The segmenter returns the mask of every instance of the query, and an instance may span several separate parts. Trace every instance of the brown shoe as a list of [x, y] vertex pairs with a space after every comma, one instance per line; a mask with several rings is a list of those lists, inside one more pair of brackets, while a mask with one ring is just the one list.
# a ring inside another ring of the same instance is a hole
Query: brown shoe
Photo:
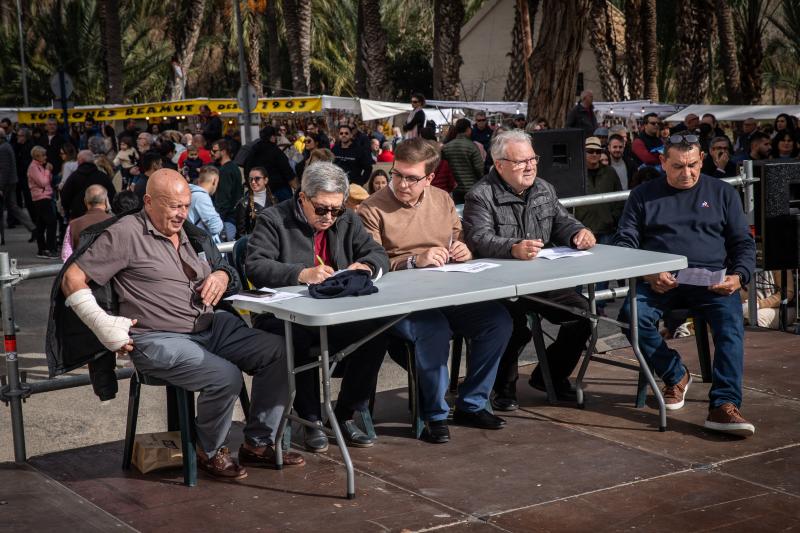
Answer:
[[[275, 467], [275, 451], [273, 445], [268, 445], [256, 451], [249, 449], [242, 445], [239, 450], [239, 462], [246, 463], [262, 466], [268, 466]], [[296, 452], [284, 451], [282, 455], [282, 462], [283, 466], [303, 466], [305, 461], [302, 455]]]
[[684, 400], [689, 387], [692, 382], [692, 378], [687, 368], [684, 365], [685, 373], [679, 382], [673, 385], [665, 385], [662, 390], [666, 410], [678, 410], [682, 408], [685, 402]]
[[709, 410], [709, 414], [704, 424], [705, 428], [744, 437], [752, 436], [755, 430], [754, 426], [742, 417], [737, 407], [731, 403], [725, 403], [720, 406]]
[[201, 450], [197, 450], [197, 461], [198, 467], [214, 477], [232, 480], [239, 480], [247, 477], [247, 471], [233, 460], [227, 447], [221, 447], [213, 457], [209, 459], [207, 455]]

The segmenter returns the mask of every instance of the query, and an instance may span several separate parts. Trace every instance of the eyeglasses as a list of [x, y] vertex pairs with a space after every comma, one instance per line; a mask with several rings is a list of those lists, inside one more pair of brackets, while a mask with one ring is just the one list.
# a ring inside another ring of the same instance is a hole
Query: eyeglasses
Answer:
[[694, 134], [673, 134], [668, 139], [669, 144], [699, 144], [700, 140], [699, 136]]
[[422, 176], [410, 176], [404, 175], [397, 171], [391, 168], [389, 175], [390, 174], [391, 179], [394, 179], [400, 182], [404, 182], [403, 181], [412, 186], [426, 179], [430, 175]]
[[596, 149], [586, 149], [585, 152], [588, 155], [598, 155], [602, 153], [602, 150]]
[[540, 155], [535, 155], [529, 159], [519, 160], [514, 160], [505, 158], [501, 158], [498, 160], [505, 161], [511, 163], [514, 169], [522, 169], [528, 166], [532, 166], [538, 163], [540, 159]]
[[307, 138], [303, 140], [304, 144], [307, 144], [313, 142], [313, 139]]
[[314, 208], [315, 215], [322, 217], [329, 213], [334, 218], [338, 217], [344, 214], [346, 211], [345, 207], [341, 206], [335, 207], [319, 206], [309, 199], [308, 200]]
[[340, 131], [339, 134], [341, 136], [345, 136], [350, 135], [350, 132], [348, 131]]
[[650, 125], [658, 126], [661, 124], [658, 122], [647, 121], [647, 123], [645, 124]]
[[476, 119], [475, 122], [485, 122], [488, 120], [486, 119]]
[[263, 176], [251, 176], [248, 178], [251, 182], [264, 180], [266, 178]]

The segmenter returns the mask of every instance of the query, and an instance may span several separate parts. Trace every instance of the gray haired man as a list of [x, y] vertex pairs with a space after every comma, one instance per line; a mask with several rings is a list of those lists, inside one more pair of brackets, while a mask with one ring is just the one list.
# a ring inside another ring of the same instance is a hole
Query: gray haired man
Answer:
[[[477, 257], [535, 260], [542, 248], [551, 245], [587, 249], [595, 245], [595, 236], [562, 207], [551, 184], [537, 177], [538, 160], [528, 135], [520, 130], [511, 130], [497, 135], [490, 146], [495, 167], [466, 194], [463, 218], [463, 225], [467, 244]], [[505, 303], [513, 319], [514, 327], [511, 338], [499, 365], [494, 387], [493, 405], [497, 410], [510, 411], [517, 409], [516, 391], [518, 357], [532, 336], [527, 326], [527, 312], [537, 312], [552, 323], [561, 324], [556, 341], [548, 347], [546, 354], [558, 398], [564, 400], [575, 399], [575, 392], [568, 380], [592, 331], [589, 320], [559, 309], [524, 299]], [[571, 288], [538, 294], [556, 303], [588, 310], [588, 301]], [[537, 365], [528, 383], [536, 389], [544, 390], [543, 376]]]

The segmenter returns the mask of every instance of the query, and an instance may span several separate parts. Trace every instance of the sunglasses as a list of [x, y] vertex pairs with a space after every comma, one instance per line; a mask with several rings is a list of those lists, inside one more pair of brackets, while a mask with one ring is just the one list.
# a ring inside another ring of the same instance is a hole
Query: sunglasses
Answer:
[[589, 149], [585, 150], [585, 153], [589, 155], [598, 155], [602, 153], [602, 150], [596, 149]]
[[486, 122], [486, 119], [476, 119], [475, 122]]
[[265, 179], [265, 177], [263, 176], [250, 176], [249, 179], [249, 181], [253, 182], [254, 181], [260, 181]]
[[670, 144], [699, 144], [700, 140], [699, 136], [694, 134], [675, 134], [670, 136], [668, 140]]
[[332, 207], [320, 206], [316, 204], [308, 198], [305, 200], [309, 201], [314, 208], [314, 212], [316, 216], [322, 217], [329, 213], [334, 218], [338, 217], [342, 215], [346, 212], [346, 208], [344, 206]]

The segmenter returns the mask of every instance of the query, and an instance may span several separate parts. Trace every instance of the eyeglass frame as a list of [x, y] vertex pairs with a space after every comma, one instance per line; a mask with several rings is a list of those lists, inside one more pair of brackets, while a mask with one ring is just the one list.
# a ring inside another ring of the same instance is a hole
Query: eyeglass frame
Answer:
[[535, 155], [530, 158], [523, 160], [514, 160], [506, 158], [498, 158], [498, 161], [506, 161], [512, 164], [512, 168], [516, 170], [520, 170], [526, 168], [529, 163], [532, 166], [536, 164], [537, 166], [542, 156], [539, 155]]
[[432, 172], [424, 176], [407, 176], [400, 173], [393, 166], [389, 172], [389, 178], [393, 179], [397, 178], [398, 181], [407, 183], [409, 186], [413, 186], [434, 174]]
[[330, 213], [331, 217], [334, 218], [340, 217], [346, 213], [346, 207], [343, 205], [336, 207], [318, 206], [310, 197], [304, 196], [305, 200], [307, 200], [311, 204], [314, 209], [314, 214], [317, 216], [322, 217]]
[[669, 136], [667, 140], [669, 145], [679, 145], [683, 144], [688, 145], [700, 145], [700, 137], [695, 134], [690, 134], [676, 133]]

